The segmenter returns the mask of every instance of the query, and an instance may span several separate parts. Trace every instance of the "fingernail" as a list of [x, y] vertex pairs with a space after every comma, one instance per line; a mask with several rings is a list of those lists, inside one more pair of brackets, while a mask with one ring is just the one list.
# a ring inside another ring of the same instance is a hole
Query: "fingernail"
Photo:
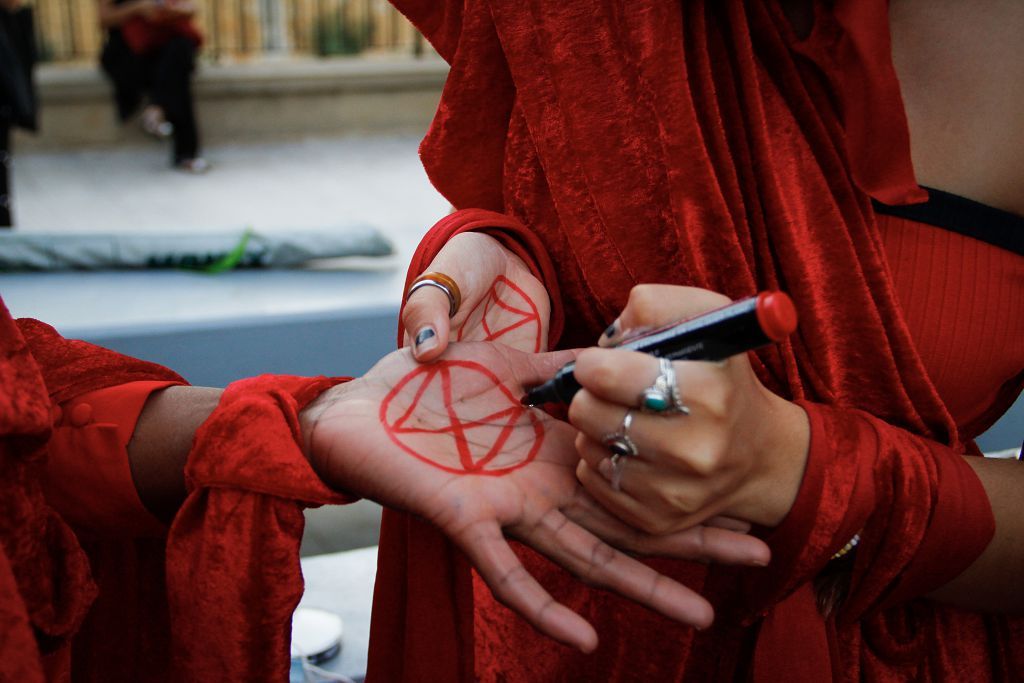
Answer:
[[437, 345], [437, 339], [435, 330], [430, 326], [424, 326], [417, 334], [415, 340], [415, 344], [417, 352], [429, 350]]
[[617, 329], [617, 320], [607, 327], [603, 334], [604, 338], [609, 338], [613, 337], [616, 333]]

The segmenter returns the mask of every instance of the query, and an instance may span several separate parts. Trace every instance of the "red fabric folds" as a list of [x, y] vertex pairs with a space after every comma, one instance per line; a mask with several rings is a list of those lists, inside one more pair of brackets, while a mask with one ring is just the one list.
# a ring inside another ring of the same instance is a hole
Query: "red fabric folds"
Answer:
[[[133, 519], [113, 533], [86, 509], [67, 516], [91, 522], [72, 529], [44, 498], [41, 482], [48, 477], [72, 478], [88, 458], [122, 456], [134, 420], [150, 390], [184, 381], [169, 370], [81, 342], [62, 339], [52, 328], [34, 320], [13, 321], [0, 303], [0, 679], [34, 682], [63, 680], [115, 682], [128, 681], [286, 680], [290, 615], [302, 592], [299, 551], [304, 506], [349, 500], [325, 488], [303, 456], [297, 419], [299, 409], [338, 380], [323, 378], [261, 377], [230, 386], [217, 410], [198, 432], [187, 470], [190, 495], [168, 538], [119, 539]], [[124, 463], [112, 460], [99, 466], [109, 469], [93, 496], [131, 496], [108, 486], [133, 486]], [[53, 424], [62, 437], [52, 445], [66, 450], [47, 463]], [[60, 500], [61, 505], [94, 505], [78, 490], [74, 501]]]
[[[0, 657], [0, 680], [62, 680], [69, 674], [72, 637], [80, 634], [87, 617], [98, 613], [93, 603], [98, 591], [93, 577], [110, 569], [83, 551], [78, 537], [46, 500], [41, 485], [47, 463], [47, 446], [58, 403], [88, 391], [136, 380], [164, 380], [182, 382], [181, 378], [160, 366], [127, 358], [83, 342], [65, 340], [50, 327], [33, 320], [13, 321], [0, 301], [0, 531], [0, 643], [14, 649]], [[102, 669], [90, 671], [85, 666], [79, 672], [81, 680], [115, 680]]]
[[[888, 53], [887, 2], [815, 2], [816, 24], [809, 38], [797, 40], [776, 2], [647, 0], [629, 3], [453, 0], [436, 4], [434, 12], [415, 2], [409, 16], [444, 45], [452, 66], [438, 113], [420, 151], [433, 184], [460, 210], [482, 208], [514, 218], [540, 241], [531, 262], [555, 264], [564, 324], [559, 346], [589, 346], [623, 306], [633, 284], [656, 282], [705, 287], [737, 298], [775, 287], [793, 295], [801, 326], [791, 341], [751, 356], [762, 382], [783, 397], [802, 401], [813, 419], [812, 452], [796, 509], [770, 538], [777, 562], [761, 571], [658, 561], [654, 565], [708, 595], [720, 614], [714, 627], [698, 634], [612, 596], [585, 588], [531, 552], [520, 552], [525, 564], [557, 599], [584, 613], [597, 627], [602, 646], [587, 658], [544, 640], [480, 589], [473, 594], [473, 632], [461, 583], [469, 574], [435, 532], [393, 512], [385, 516], [369, 677], [378, 680], [413, 680], [432, 668], [430, 646], [465, 656], [470, 638], [477, 663], [459, 680], [730, 680], [784, 671], [790, 652], [756, 643], [818, 644], [806, 671], [824, 679], [939, 679], [972, 666], [979, 679], [1009, 677], [1024, 654], [1007, 636], [1019, 628], [1018, 620], [972, 614], [917, 599], [963, 569], [987, 544], [993, 525], [986, 497], [962, 456], [971, 449], [928, 377], [899, 305], [869, 198], [908, 202], [922, 197], [910, 165], [907, 126]], [[829, 621], [812, 609], [808, 585], [837, 549], [861, 530], [849, 600]], [[443, 220], [422, 244], [410, 273], [416, 275], [456, 230]], [[453, 599], [442, 613], [428, 611], [419, 590], [442, 586]], [[417, 562], [420, 553], [439, 568], [436, 575]], [[383, 612], [404, 609], [400, 624]]]
[[44, 372], [45, 385], [53, 402], [62, 403], [87, 392], [135, 381], [161, 380], [187, 384], [185, 380], [176, 373], [160, 365], [129, 357], [84, 341], [65, 339], [51, 326], [34, 319], [24, 318], [18, 320], [18, 326], [34, 361]]
[[323, 391], [344, 379], [263, 376], [234, 383], [226, 389], [216, 410], [198, 431], [185, 471], [189, 496], [173, 522], [167, 543], [167, 582], [175, 679], [183, 681], [241, 680], [286, 681], [290, 662], [290, 618], [303, 592], [298, 550], [304, 525], [303, 507], [352, 501], [328, 488], [316, 475], [303, 454], [297, 412]]
[[[850, 173], [860, 189], [879, 201], [888, 204], [903, 204], [927, 201], [927, 192], [916, 184], [910, 154], [909, 130], [905, 124], [904, 106], [891, 56], [891, 48], [888, 24], [888, 0], [839, 0], [829, 13], [819, 11], [813, 34], [803, 41], [796, 41], [794, 48], [820, 65], [829, 76], [832, 94], [838, 104], [849, 151]], [[877, 125], [882, 120], [888, 125]]]

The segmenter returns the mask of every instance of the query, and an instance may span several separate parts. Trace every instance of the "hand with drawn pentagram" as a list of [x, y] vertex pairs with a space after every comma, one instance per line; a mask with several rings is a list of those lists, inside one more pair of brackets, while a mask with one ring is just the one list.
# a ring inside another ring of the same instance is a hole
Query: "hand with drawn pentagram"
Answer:
[[494, 343], [452, 343], [440, 360], [420, 366], [406, 349], [390, 354], [361, 378], [327, 391], [302, 413], [303, 428], [314, 467], [329, 485], [422, 516], [436, 525], [462, 549], [497, 596], [544, 633], [589, 652], [596, 646], [596, 631], [579, 615], [558, 603], [526, 572], [506, 539], [506, 535], [526, 543], [591, 584], [608, 588], [684, 623], [706, 626], [712, 620], [712, 608], [703, 598], [606, 543], [634, 552], [731, 563], [760, 564], [767, 562], [767, 546], [744, 533], [709, 526], [663, 537], [645, 536], [611, 516], [585, 494], [576, 477], [575, 429], [519, 402], [525, 386], [536, 384], [573, 357], [571, 352], [529, 355]]
[[450, 341], [492, 341], [524, 351], [537, 352], [546, 349], [550, 310], [550, 301], [544, 286], [518, 257], [508, 251], [495, 239], [482, 233], [469, 232], [456, 235], [445, 245], [426, 271], [442, 273], [452, 278], [459, 288], [462, 301], [451, 318], [451, 302], [440, 287], [424, 287], [411, 293], [403, 310], [402, 321], [406, 334], [406, 346], [411, 346], [416, 359], [421, 362], [428, 362], [438, 357]]

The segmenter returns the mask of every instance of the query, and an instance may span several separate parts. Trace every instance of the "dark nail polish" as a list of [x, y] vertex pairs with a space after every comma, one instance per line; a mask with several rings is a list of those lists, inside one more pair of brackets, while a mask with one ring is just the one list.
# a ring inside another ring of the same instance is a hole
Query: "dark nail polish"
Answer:
[[603, 333], [604, 337], [609, 338], [613, 337], [617, 330], [617, 325], [614, 321]]
[[436, 334], [434, 330], [430, 327], [424, 327], [417, 335], [415, 341], [415, 345], [418, 347], [428, 340], [434, 338]]

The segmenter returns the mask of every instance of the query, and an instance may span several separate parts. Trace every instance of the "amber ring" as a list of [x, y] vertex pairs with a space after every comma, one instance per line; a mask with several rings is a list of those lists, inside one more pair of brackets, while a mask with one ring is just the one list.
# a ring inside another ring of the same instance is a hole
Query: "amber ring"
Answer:
[[449, 301], [449, 318], [454, 317], [460, 308], [462, 299], [460, 290], [456, 282], [449, 276], [439, 272], [426, 272], [417, 277], [410, 286], [406, 295], [406, 300], [418, 289], [425, 287], [434, 287], [444, 292]]

